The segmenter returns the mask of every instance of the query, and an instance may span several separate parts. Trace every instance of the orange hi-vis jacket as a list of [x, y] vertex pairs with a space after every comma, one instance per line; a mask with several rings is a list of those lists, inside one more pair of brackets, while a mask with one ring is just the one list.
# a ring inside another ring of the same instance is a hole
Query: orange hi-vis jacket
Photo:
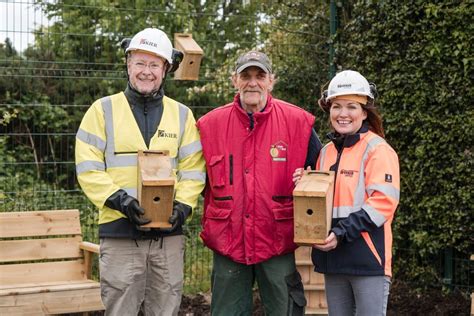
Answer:
[[316, 271], [329, 274], [372, 275], [384, 275], [391, 276], [392, 242], [391, 224], [399, 201], [400, 184], [398, 155], [383, 138], [368, 130], [365, 123], [358, 134], [348, 135], [340, 139], [335, 138], [322, 149], [316, 165], [316, 170], [334, 170], [336, 175], [333, 205], [332, 231], [338, 237], [338, 244], [335, 249], [325, 252], [313, 249], [312, 258]]

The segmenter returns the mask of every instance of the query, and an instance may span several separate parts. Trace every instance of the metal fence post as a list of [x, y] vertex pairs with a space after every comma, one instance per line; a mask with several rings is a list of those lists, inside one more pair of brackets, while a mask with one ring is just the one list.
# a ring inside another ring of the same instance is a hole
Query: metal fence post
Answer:
[[444, 274], [443, 283], [447, 285], [450, 288], [452, 288], [453, 280], [453, 249], [454, 248], [450, 247], [444, 250]]
[[334, 43], [333, 43], [337, 28], [337, 15], [336, 4], [335, 0], [331, 0], [330, 3], [330, 32], [329, 53], [329, 80], [333, 78], [335, 75], [336, 70], [334, 62]]

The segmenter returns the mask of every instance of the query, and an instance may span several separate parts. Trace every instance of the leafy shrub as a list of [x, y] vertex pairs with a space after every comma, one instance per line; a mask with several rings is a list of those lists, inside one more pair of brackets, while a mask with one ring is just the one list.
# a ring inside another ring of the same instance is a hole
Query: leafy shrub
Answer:
[[394, 224], [394, 247], [412, 250], [417, 256], [395, 257], [395, 271], [402, 273], [401, 277], [417, 282], [420, 287], [442, 278], [441, 272], [427, 266], [431, 257], [439, 257], [445, 248], [453, 248], [466, 258], [472, 251], [473, 236], [472, 213], [473, 198], [472, 194], [474, 109], [472, 105], [473, 91], [473, 59], [474, 25], [471, 21], [474, 14], [474, 7], [470, 1], [385, 1], [374, 4], [362, 0], [353, 6], [350, 21], [339, 30], [336, 53], [338, 68], [358, 70], [377, 85], [380, 95], [379, 103], [384, 117], [387, 139], [399, 154], [401, 169], [401, 200]]

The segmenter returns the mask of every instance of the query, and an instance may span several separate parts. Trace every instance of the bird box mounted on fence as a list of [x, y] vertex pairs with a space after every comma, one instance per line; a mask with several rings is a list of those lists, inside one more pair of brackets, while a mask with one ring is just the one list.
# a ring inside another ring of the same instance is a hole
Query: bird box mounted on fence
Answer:
[[194, 40], [192, 37], [192, 34], [182, 33], [174, 33], [174, 47], [184, 53], [184, 57], [174, 75], [175, 80], [198, 80], [201, 61], [203, 55], [203, 51], [200, 47]]
[[294, 203], [294, 242], [299, 245], [310, 245], [323, 243], [326, 238], [331, 227], [333, 198], [334, 182], [334, 171], [311, 171], [309, 170], [305, 172], [293, 191]]
[[148, 224], [141, 227], [160, 228], [168, 228], [172, 225], [167, 221], [172, 214], [174, 194], [174, 185], [175, 181], [172, 175], [172, 170], [170, 158], [167, 151], [138, 151], [138, 200], [141, 206], [145, 211], [145, 216], [152, 221]]

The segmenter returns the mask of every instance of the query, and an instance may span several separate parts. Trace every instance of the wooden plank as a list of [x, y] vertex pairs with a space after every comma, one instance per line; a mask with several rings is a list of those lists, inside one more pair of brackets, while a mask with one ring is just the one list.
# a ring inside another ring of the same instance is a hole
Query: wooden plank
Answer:
[[100, 250], [100, 246], [97, 244], [92, 243], [90, 242], [82, 241], [79, 246], [80, 248], [86, 251], [95, 253], [99, 254]]
[[183, 53], [188, 54], [196, 54], [200, 55], [204, 54], [202, 49], [198, 44], [192, 37], [192, 34], [186, 33], [175, 33], [174, 36], [175, 46], [179, 46], [178, 50], [179, 49], [183, 51]]
[[295, 251], [295, 259], [297, 263], [300, 260], [311, 260], [311, 247], [303, 246], [299, 246]]
[[154, 187], [148, 186], [142, 186], [140, 196], [140, 205], [145, 209], [145, 217], [151, 220], [150, 224], [142, 225], [142, 227], [159, 228], [168, 228], [172, 226], [168, 221], [169, 218], [172, 214], [173, 207], [174, 185], [169, 186], [158, 186]]
[[10, 306], [2, 306], [2, 302], [0, 297], [0, 315], [17, 316], [42, 316], [46, 315], [42, 309], [41, 304], [34, 304], [26, 302], [22, 305]]
[[28, 309], [32, 306], [39, 307], [38, 313], [33, 315], [55, 314], [104, 310], [104, 307], [101, 301], [100, 294], [100, 288], [95, 288], [93, 289], [83, 289], [53, 292], [49, 292], [12, 296], [6, 296], [0, 297], [0, 315], [24, 315], [23, 311]]
[[293, 196], [316, 197], [326, 197], [334, 181], [334, 171], [323, 171], [305, 170], [300, 180], [293, 191]]
[[58, 281], [86, 280], [86, 272], [82, 260], [75, 260], [73, 261], [47, 262], [41, 263], [34, 263], [14, 264], [0, 265], [0, 284], [5, 285], [29, 283], [39, 283], [47, 280], [51, 282]]
[[0, 241], [0, 262], [27, 261], [49, 259], [72, 258], [82, 258], [82, 252], [80, 251], [79, 244], [82, 240], [81, 236], [74, 236], [76, 237], [62, 238], [36, 239], [24, 240], [14, 240]]
[[158, 187], [163, 186], [170, 186], [174, 188], [175, 182], [176, 181], [172, 178], [167, 179], [149, 180], [143, 180], [142, 182], [142, 186]]
[[76, 281], [71, 281], [67, 282], [61, 281], [54, 282], [32, 283], [22, 284], [17, 287], [16, 285], [0, 286], [0, 296], [17, 295], [21, 295], [38, 293], [51, 292], [55, 292], [68, 290], [85, 289], [91, 289], [100, 287], [100, 283], [96, 281], [90, 280], [78, 280]]
[[80, 244], [80, 248], [84, 250], [84, 260], [85, 274], [88, 279], [92, 279], [92, 265], [93, 255], [94, 253], [99, 254], [100, 250], [100, 246], [96, 244], [88, 242], [81, 242]]
[[[311, 246], [316, 243], [323, 244], [331, 227], [332, 212], [332, 193], [328, 193], [328, 198], [312, 197], [294, 197], [294, 241], [299, 245]], [[329, 198], [331, 203], [327, 203]]]
[[309, 284], [310, 282], [310, 278], [311, 268], [313, 267], [307, 266], [297, 266], [297, 269], [300, 274], [302, 281], [303, 284]]
[[328, 315], [328, 311], [327, 309], [313, 308], [306, 308], [305, 313], [305, 315]]
[[149, 182], [158, 181], [159, 184], [161, 179], [165, 185], [169, 185], [171, 179], [173, 185], [175, 180], [172, 177], [172, 168], [171, 161], [168, 151], [144, 151], [140, 150], [137, 157], [138, 171], [138, 176], [139, 182]]
[[106, 310], [101, 300], [101, 296], [100, 287], [95, 289], [81, 290], [72, 291], [57, 292], [56, 295], [45, 295], [43, 306], [44, 310], [49, 314], [59, 314], [75, 312], [89, 312], [91, 311]]
[[314, 271], [314, 269], [312, 269], [310, 275], [310, 284], [317, 284], [324, 285], [324, 275], [320, 273]]
[[305, 292], [306, 291], [325, 291], [325, 287], [324, 284], [303, 284]]
[[313, 264], [311, 260], [299, 260], [299, 261], [295, 263], [299, 266], [313, 266]]
[[474, 293], [471, 293], [471, 315], [474, 315]]
[[323, 309], [327, 309], [326, 296], [324, 291], [318, 290], [307, 290], [309, 291], [305, 291], [305, 293], [308, 293], [308, 298], [309, 298], [308, 302], [307, 307], [312, 308]]
[[6, 212], [0, 213], [0, 238], [21, 237], [42, 236], [65, 235], [81, 235], [81, 229], [78, 210], [56, 210], [52, 211], [13, 212]]
[[306, 269], [310, 267], [298, 267], [298, 272], [299, 270], [302, 280], [305, 292], [307, 289], [308, 291], [313, 290], [325, 290], [324, 279], [323, 275], [308, 269]]

